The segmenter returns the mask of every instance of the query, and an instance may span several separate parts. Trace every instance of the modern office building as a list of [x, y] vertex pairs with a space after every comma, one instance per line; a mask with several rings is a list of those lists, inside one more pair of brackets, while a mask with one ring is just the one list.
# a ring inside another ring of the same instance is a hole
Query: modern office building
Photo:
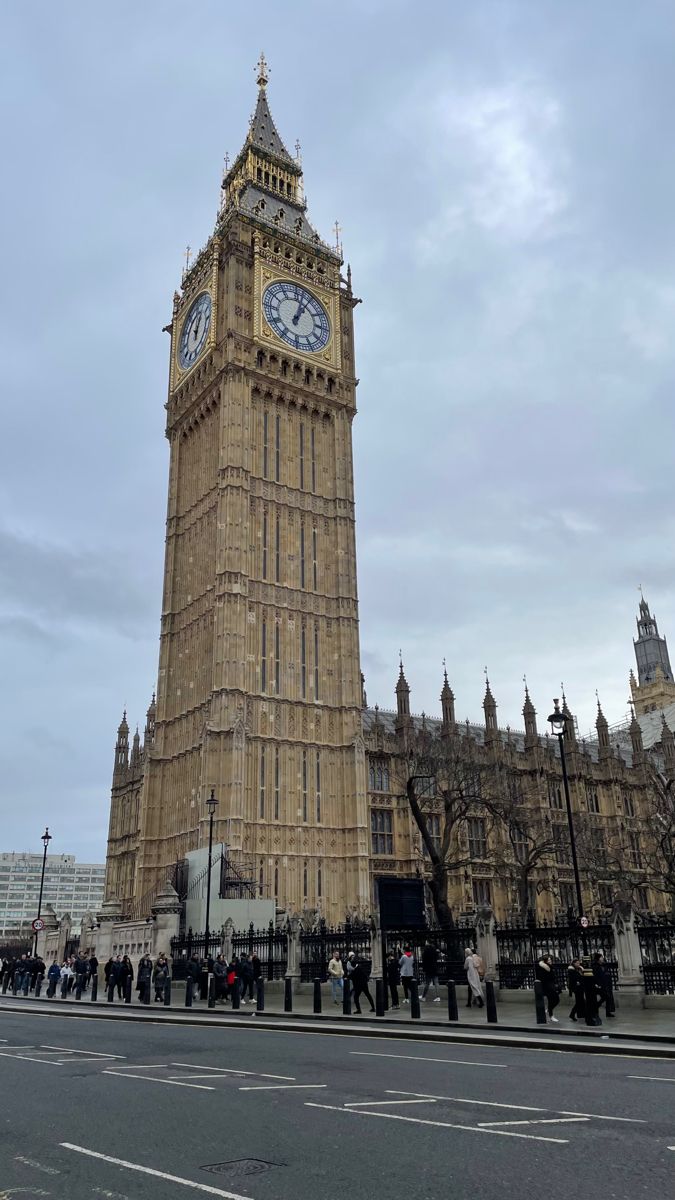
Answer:
[[[104, 864], [79, 864], [73, 855], [47, 855], [42, 906], [43, 913], [49, 903], [59, 918], [69, 912], [75, 927], [88, 911], [96, 913], [102, 904], [105, 873]], [[28, 928], [33, 919], [37, 916], [43, 857], [41, 853], [35, 854], [11, 852], [0, 854], [0, 936]]]

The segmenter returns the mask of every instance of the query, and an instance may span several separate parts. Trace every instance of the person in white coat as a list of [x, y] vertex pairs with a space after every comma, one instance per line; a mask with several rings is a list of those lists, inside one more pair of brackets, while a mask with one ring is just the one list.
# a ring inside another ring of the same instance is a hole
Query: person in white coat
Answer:
[[468, 996], [467, 1007], [471, 1007], [474, 998], [479, 1007], [483, 1007], [484, 1002], [481, 982], [477, 968], [475, 956], [471, 948], [465, 948], [465, 956], [464, 969], [466, 973], [468, 985]]

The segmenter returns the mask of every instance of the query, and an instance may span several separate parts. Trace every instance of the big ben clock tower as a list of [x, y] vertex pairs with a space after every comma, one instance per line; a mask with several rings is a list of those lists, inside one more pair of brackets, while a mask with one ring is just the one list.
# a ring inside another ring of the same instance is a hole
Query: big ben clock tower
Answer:
[[174, 298], [166, 433], [171, 447], [158, 685], [152, 744], [145, 750], [133, 870], [116, 862], [123, 818], [111, 819], [106, 891], [124, 903], [150, 896], [187, 852], [208, 840], [207, 797], [214, 788], [218, 804], [214, 835], [255, 868], [255, 885], [285, 908], [319, 908], [328, 919], [341, 920], [347, 907], [368, 905], [368, 841], [365, 756], [362, 735], [351, 426], [355, 410], [352, 283], [341, 276], [341, 256], [321, 239], [308, 220], [299, 160], [288, 153], [273, 122], [267, 100], [267, 68], [263, 55], [258, 65], [258, 99], [244, 146], [224, 176], [221, 207], [214, 232], [184, 276], [182, 293]]

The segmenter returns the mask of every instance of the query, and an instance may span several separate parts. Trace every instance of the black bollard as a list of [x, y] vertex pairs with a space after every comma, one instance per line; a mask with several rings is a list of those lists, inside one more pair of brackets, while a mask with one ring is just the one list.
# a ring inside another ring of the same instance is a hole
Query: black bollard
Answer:
[[235, 978], [232, 986], [231, 997], [232, 1010], [240, 1010], [240, 982], [239, 978]]
[[256, 982], [256, 1011], [263, 1012], [265, 1007], [265, 993], [264, 980], [260, 977]]
[[97, 1002], [98, 982], [98, 975], [96, 972], [91, 975], [91, 996], [90, 998], [92, 1002]]
[[124, 1004], [131, 1004], [132, 996], [132, 979], [130, 975], [125, 979], [125, 985]]
[[322, 1009], [321, 982], [319, 978], [315, 978], [313, 988], [313, 1012], [317, 1014], [321, 1013]]
[[83, 977], [81, 973], [76, 974], [76, 978], [75, 997], [77, 1001], [81, 1000], [82, 992], [83, 981]]
[[215, 1008], [216, 997], [215, 978], [213, 974], [209, 974], [208, 980], [207, 1001], [207, 1007], [211, 1009]]
[[535, 1007], [536, 1013], [536, 1024], [547, 1024], [545, 1001], [542, 982], [537, 979], [534, 984]]
[[37, 999], [40, 996], [43, 979], [44, 978], [43, 974], [38, 974], [35, 985], [34, 994]]
[[415, 979], [411, 979], [410, 987], [411, 996], [410, 1003], [411, 1019], [420, 1019], [421, 1016], [418, 983]]
[[151, 999], [151, 983], [152, 982], [148, 981], [143, 984], [141, 992], [141, 1002], [145, 1005], [150, 1005]]
[[458, 1010], [455, 983], [449, 979], [447, 986], [448, 990], [448, 1017], [449, 1021], [458, 1021]]
[[191, 977], [186, 977], [185, 1003], [185, 1007], [192, 1007], [193, 999], [192, 994], [192, 990], [193, 982]]
[[498, 1021], [494, 983], [490, 981], [485, 982], [486, 998], [486, 1014], [488, 1023], [497, 1023]]
[[345, 976], [343, 980], [343, 1015], [351, 1015], [351, 991], [349, 979]]
[[292, 979], [290, 977], [286, 977], [284, 981], [284, 1012], [291, 1013], [293, 1009]]
[[375, 979], [375, 993], [376, 1017], [383, 1017], [385, 1014], [385, 1001], [386, 995], [384, 981], [380, 979]]
[[66, 1000], [68, 992], [68, 976], [64, 976], [61, 983], [61, 998]]
[[115, 984], [111, 977], [108, 984], [107, 995], [107, 1003], [113, 1003], [115, 990]]
[[7, 992], [9, 984], [9, 974], [6, 972], [3, 979], [2, 988], [2, 993], [4, 996]]
[[12, 985], [12, 991], [14, 996], [18, 995], [19, 987], [19, 980], [18, 973], [15, 971], [13, 978]]
[[170, 976], [166, 978], [164, 983], [163, 996], [163, 1002], [165, 1007], [171, 1007], [171, 978]]

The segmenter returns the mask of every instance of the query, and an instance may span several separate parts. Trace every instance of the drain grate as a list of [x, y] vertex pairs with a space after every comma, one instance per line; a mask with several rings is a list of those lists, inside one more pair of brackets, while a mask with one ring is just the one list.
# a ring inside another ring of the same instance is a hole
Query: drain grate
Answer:
[[251, 1176], [259, 1174], [276, 1167], [286, 1165], [283, 1164], [254, 1159], [240, 1159], [203, 1166], [201, 1169], [209, 1173], [227, 1175], [235, 1177]]

